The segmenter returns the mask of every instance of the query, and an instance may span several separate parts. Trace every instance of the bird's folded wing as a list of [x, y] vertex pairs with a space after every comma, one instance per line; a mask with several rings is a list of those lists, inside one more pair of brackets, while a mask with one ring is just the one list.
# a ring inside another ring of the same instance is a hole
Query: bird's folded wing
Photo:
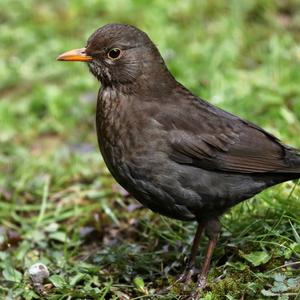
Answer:
[[178, 120], [172, 116], [172, 129], [168, 131], [168, 141], [171, 148], [171, 158], [178, 163], [187, 164], [210, 170], [241, 173], [285, 172], [300, 172], [300, 158], [293, 150], [286, 147], [282, 144], [273, 136], [255, 125], [242, 120], [238, 118], [231, 119], [231, 114], [229, 119], [223, 118], [214, 118], [214, 116], [201, 122], [189, 119], [185, 123], [182, 119]]

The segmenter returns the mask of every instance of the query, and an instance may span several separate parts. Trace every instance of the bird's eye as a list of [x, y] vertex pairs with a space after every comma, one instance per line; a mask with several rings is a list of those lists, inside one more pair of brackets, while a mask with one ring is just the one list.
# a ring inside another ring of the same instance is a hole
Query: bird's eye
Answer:
[[112, 48], [112, 50], [111, 48], [107, 54], [108, 58], [114, 60], [119, 59], [121, 57], [122, 51], [118, 48]]

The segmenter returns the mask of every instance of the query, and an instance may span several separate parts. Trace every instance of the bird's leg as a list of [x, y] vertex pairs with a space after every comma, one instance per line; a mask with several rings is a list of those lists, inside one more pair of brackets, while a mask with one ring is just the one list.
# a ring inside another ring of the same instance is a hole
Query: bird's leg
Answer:
[[207, 279], [211, 261], [212, 255], [218, 239], [219, 238], [220, 228], [220, 223], [218, 219], [213, 219], [206, 224], [206, 234], [207, 234], [209, 238], [209, 242], [206, 253], [203, 265], [201, 271], [198, 276], [196, 288], [193, 292], [188, 299], [189, 300], [197, 300], [201, 295], [201, 291], [206, 287], [207, 283]]
[[204, 225], [203, 223], [198, 223], [198, 224], [195, 236], [193, 242], [190, 255], [185, 268], [184, 272], [169, 286], [159, 291], [159, 294], [163, 294], [166, 293], [172, 289], [176, 284], [188, 282], [191, 278], [193, 274], [193, 271], [198, 250], [200, 242], [201, 237], [205, 226]]
[[177, 279], [174, 283], [174, 284], [179, 283], [184, 283], [189, 281], [193, 274], [194, 264], [195, 266], [195, 260], [197, 255], [201, 237], [203, 232], [204, 226], [204, 224], [202, 223], [198, 223], [196, 234], [195, 234], [192, 247], [191, 250], [191, 252], [184, 271]]

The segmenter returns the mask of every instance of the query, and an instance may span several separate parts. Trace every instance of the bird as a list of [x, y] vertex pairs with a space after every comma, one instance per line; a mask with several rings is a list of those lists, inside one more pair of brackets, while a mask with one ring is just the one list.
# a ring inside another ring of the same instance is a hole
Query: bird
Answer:
[[89, 37], [85, 47], [65, 52], [57, 57], [58, 61], [78, 61], [86, 63], [90, 71], [100, 82], [96, 111], [96, 128], [99, 147], [103, 158], [110, 172], [117, 182], [146, 207], [153, 211], [168, 217], [184, 221], [197, 221], [197, 228], [189, 258], [183, 272], [173, 284], [185, 283], [191, 280], [193, 274], [201, 236], [206, 233], [208, 239], [208, 245], [201, 270], [198, 275], [195, 289], [190, 293], [189, 300], [198, 299], [201, 293], [206, 286], [212, 255], [221, 231], [220, 219], [222, 215], [235, 205], [254, 196], [267, 188], [285, 181], [300, 178], [300, 152], [296, 148], [286, 145], [273, 135], [253, 123], [223, 110], [197, 96], [176, 80], [167, 67], [158, 49], [146, 33], [132, 25], [114, 23], [101, 26]]

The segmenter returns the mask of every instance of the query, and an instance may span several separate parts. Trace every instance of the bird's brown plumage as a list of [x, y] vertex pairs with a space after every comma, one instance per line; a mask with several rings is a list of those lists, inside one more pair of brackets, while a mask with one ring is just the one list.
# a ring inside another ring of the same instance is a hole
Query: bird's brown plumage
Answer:
[[[100, 80], [102, 85], [98, 97], [96, 122], [100, 150], [107, 165], [115, 179], [137, 199], [152, 210], [173, 218], [184, 220], [197, 220], [199, 224], [190, 260], [185, 273], [180, 280], [189, 279], [195, 258], [201, 232], [205, 229], [210, 241], [203, 268], [198, 280], [198, 289], [205, 285], [211, 255], [219, 233], [219, 225], [218, 218], [230, 207], [258, 193], [268, 187], [284, 181], [300, 177], [300, 157], [298, 151], [281, 143], [277, 138], [255, 125], [220, 109], [197, 97], [175, 80], [167, 68], [157, 49], [146, 34], [133, 26], [118, 24], [110, 24], [100, 28], [89, 38], [85, 50], [74, 51], [79, 61], [88, 61], [89, 70]], [[111, 59], [109, 52], [114, 48], [121, 55], [115, 59]], [[72, 60], [69, 52], [60, 56], [59, 60]], [[190, 299], [196, 299], [195, 292]]]

